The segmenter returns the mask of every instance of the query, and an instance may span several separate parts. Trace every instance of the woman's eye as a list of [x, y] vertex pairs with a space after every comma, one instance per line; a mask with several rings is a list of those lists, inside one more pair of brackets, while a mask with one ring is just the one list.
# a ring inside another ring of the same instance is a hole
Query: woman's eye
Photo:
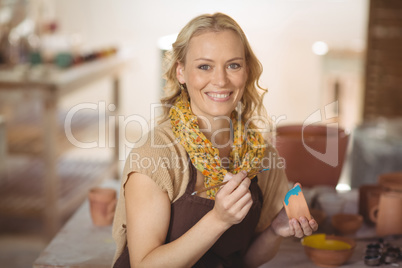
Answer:
[[240, 64], [234, 63], [231, 64], [227, 67], [230, 69], [237, 69], [241, 67]]
[[210, 66], [208, 65], [202, 65], [198, 66], [199, 69], [204, 70], [209, 70], [210, 68]]

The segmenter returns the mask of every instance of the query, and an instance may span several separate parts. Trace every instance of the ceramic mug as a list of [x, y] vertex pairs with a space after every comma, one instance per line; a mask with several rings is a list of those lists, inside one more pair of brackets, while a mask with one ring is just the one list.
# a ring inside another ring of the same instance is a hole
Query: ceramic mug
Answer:
[[364, 185], [360, 186], [359, 191], [359, 213], [363, 216], [365, 221], [372, 224], [374, 223], [370, 218], [370, 212], [373, 207], [378, 205], [379, 204], [379, 200], [382, 189], [381, 185], [377, 184], [366, 184], [368, 185]]
[[370, 217], [376, 224], [376, 232], [378, 236], [384, 236], [389, 235], [402, 234], [402, 193], [394, 192], [386, 192], [381, 194], [380, 198], [379, 205], [373, 207], [370, 212]]
[[117, 200], [116, 198], [117, 194], [115, 189], [109, 188], [94, 187], [90, 189], [89, 194], [89, 199], [91, 216], [93, 224], [97, 226], [108, 226], [112, 224]]

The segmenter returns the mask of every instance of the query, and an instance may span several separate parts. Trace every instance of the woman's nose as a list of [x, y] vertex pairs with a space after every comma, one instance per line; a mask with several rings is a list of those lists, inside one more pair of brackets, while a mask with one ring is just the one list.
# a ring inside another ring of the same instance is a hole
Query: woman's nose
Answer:
[[219, 87], [224, 87], [227, 83], [228, 79], [227, 74], [225, 68], [217, 68], [214, 70], [213, 79], [213, 84]]

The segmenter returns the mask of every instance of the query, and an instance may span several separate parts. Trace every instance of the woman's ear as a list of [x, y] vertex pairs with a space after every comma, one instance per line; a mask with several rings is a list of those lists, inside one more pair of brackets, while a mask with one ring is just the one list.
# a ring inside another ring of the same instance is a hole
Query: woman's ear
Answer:
[[185, 83], [184, 72], [184, 65], [182, 63], [178, 62], [176, 69], [176, 76], [180, 84], [185, 84], [186, 82]]

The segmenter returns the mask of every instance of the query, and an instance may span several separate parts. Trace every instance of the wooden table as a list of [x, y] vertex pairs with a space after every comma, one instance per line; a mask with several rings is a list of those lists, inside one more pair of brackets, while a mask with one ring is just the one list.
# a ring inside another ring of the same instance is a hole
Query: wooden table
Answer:
[[[130, 58], [127, 53], [119, 52], [116, 54], [105, 58], [99, 59], [73, 67], [66, 69], [59, 69], [54, 67], [43, 68], [40, 74], [37, 72], [38, 68], [25, 69], [19, 66], [9, 69], [0, 69], [0, 91], [6, 92], [14, 92], [17, 90], [24, 92], [31, 92], [36, 91], [42, 100], [43, 110], [42, 119], [43, 137], [43, 152], [40, 153], [45, 162], [45, 176], [43, 179], [43, 185], [45, 192], [43, 203], [45, 204], [43, 214], [46, 232], [48, 237], [52, 237], [60, 227], [61, 213], [60, 205], [58, 201], [59, 180], [57, 172], [57, 164], [59, 151], [57, 138], [58, 132], [57, 112], [59, 99], [64, 95], [80, 89], [93, 82], [106, 77], [111, 77], [113, 81], [113, 102], [116, 107], [114, 113], [117, 114], [119, 105], [120, 85], [120, 76], [121, 72], [128, 62]], [[82, 195], [87, 193], [77, 193], [76, 197], [69, 200], [67, 204], [61, 204], [65, 207], [77, 206], [77, 202], [82, 202]], [[114, 159], [118, 160], [118, 125], [115, 126], [115, 145]]]

